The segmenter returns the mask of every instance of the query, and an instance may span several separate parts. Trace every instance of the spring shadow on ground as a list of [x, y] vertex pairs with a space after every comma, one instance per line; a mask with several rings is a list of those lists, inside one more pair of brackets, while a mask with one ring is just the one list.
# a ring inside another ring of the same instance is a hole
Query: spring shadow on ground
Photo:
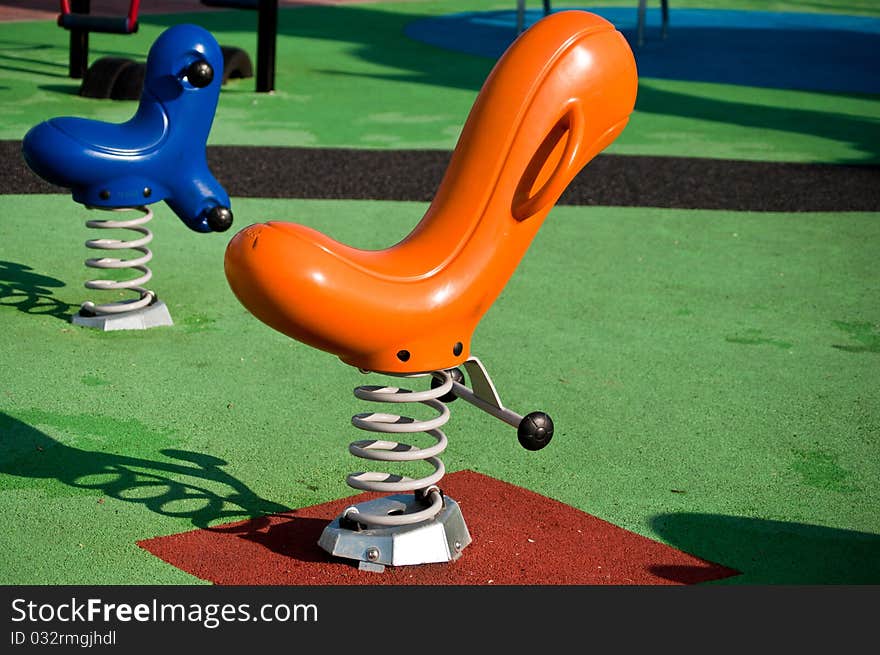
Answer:
[[247, 519], [284, 511], [288, 508], [259, 496], [243, 482], [222, 469], [228, 462], [211, 455], [176, 449], [163, 449], [158, 452], [166, 459], [151, 459], [83, 449], [63, 444], [41, 431], [8, 414], [0, 412], [0, 447], [5, 455], [0, 460], [0, 473], [20, 477], [38, 479], [54, 479], [73, 488], [95, 491], [105, 497], [140, 504], [158, 515], [188, 519], [194, 527], [210, 529], [215, 523]]
[[9, 261], [0, 261], [0, 306], [6, 306], [13, 307], [27, 314], [48, 315], [67, 321], [71, 318], [71, 305], [54, 297], [52, 289], [64, 287], [65, 283], [60, 280], [38, 273], [29, 266]]

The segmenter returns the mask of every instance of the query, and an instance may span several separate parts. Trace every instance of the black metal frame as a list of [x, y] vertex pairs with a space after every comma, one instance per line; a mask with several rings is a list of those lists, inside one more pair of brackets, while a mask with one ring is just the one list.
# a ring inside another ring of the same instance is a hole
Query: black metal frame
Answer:
[[272, 92], [275, 88], [276, 50], [278, 19], [278, 0], [201, 0], [202, 4], [207, 6], [239, 9], [258, 10], [257, 47], [256, 92]]
[[131, 0], [127, 15], [122, 17], [94, 16], [90, 14], [90, 0], [61, 0], [61, 13], [58, 17], [58, 25], [70, 31], [69, 77], [76, 79], [84, 78], [88, 68], [89, 33], [94, 32], [124, 34], [130, 34], [136, 32], [138, 28], [137, 18], [140, 0]]
[[[69, 77], [76, 79], [82, 79], [88, 68], [89, 34], [89, 30], [71, 29], [69, 37]], [[90, 0], [71, 0], [71, 9], [73, 13], [88, 14], [90, 11]]]

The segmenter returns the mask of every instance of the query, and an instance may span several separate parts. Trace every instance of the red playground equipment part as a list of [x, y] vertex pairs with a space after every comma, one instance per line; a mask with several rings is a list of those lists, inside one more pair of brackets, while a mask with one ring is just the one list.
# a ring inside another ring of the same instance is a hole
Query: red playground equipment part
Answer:
[[[61, 13], [59, 17], [59, 25], [68, 29], [85, 29], [89, 31], [129, 34], [137, 31], [137, 20], [140, 0], [131, 0], [127, 15], [122, 17], [116, 17], [94, 16], [83, 10], [72, 11], [71, 0], [61, 0]], [[74, 0], [74, 4], [79, 4]]]

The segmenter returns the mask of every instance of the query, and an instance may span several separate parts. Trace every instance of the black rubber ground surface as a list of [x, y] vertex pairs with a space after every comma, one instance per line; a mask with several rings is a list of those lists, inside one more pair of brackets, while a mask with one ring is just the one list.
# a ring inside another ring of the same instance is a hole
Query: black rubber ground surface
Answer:
[[[880, 166], [853, 166], [739, 161], [604, 154], [596, 157], [566, 189], [558, 204], [573, 205], [631, 206], [746, 211], [880, 211]], [[372, 150], [235, 146], [209, 146], [208, 158], [211, 169], [231, 197], [398, 200], [431, 201], [448, 163], [451, 152], [436, 150]], [[30, 171], [21, 156], [20, 141], [0, 141], [0, 161], [7, 162], [0, 178], [0, 194], [59, 193], [66, 191], [48, 184]]]

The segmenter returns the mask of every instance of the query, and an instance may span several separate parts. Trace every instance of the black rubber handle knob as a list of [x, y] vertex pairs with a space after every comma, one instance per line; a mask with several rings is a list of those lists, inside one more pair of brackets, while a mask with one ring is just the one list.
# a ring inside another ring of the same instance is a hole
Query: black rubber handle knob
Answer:
[[214, 71], [211, 65], [207, 61], [200, 60], [192, 63], [186, 70], [186, 78], [195, 88], [203, 88], [207, 86], [213, 81], [214, 75]]

